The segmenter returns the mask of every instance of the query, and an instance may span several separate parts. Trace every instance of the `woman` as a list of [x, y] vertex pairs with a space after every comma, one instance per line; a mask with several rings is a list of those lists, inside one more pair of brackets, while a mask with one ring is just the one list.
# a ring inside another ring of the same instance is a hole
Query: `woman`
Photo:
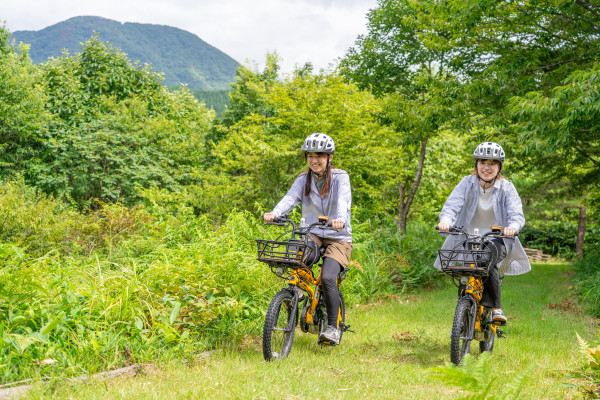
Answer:
[[340, 329], [337, 325], [338, 310], [340, 306], [340, 298], [336, 280], [340, 271], [348, 265], [352, 251], [351, 216], [351, 189], [348, 172], [336, 168], [331, 164], [335, 148], [334, 142], [328, 135], [321, 133], [313, 133], [306, 138], [301, 149], [304, 153], [308, 166], [308, 170], [297, 177], [289, 191], [271, 212], [264, 214], [264, 220], [271, 223], [275, 217], [288, 214], [297, 205], [302, 203], [302, 216], [308, 225], [318, 222], [318, 216], [329, 216], [335, 231], [315, 228], [311, 231], [311, 237], [315, 241], [317, 249], [324, 246], [325, 250], [321, 278], [325, 304], [328, 311], [328, 325], [326, 331], [320, 334], [320, 338], [337, 345], [341, 336]]
[[[473, 155], [475, 162], [475, 172], [465, 177], [453, 190], [442, 209], [438, 226], [440, 231], [448, 231], [451, 226], [463, 226], [468, 233], [473, 234], [477, 229], [480, 235], [490, 232], [491, 225], [502, 226], [504, 235], [513, 236], [524, 226], [525, 220], [523, 213], [521, 200], [513, 184], [509, 182], [500, 174], [505, 158], [505, 153], [501, 146], [492, 142], [484, 142], [477, 147]], [[518, 238], [513, 240], [494, 239], [489, 246], [497, 261], [496, 266], [490, 268], [490, 274], [484, 285], [484, 293], [480, 304], [492, 309], [492, 319], [502, 324], [506, 324], [506, 318], [501, 308], [500, 276], [522, 274], [528, 272], [531, 268], [528, 258]], [[441, 249], [451, 249], [458, 245], [462, 239], [456, 236], [449, 236]], [[435, 263], [436, 268], [441, 269], [439, 256]]]

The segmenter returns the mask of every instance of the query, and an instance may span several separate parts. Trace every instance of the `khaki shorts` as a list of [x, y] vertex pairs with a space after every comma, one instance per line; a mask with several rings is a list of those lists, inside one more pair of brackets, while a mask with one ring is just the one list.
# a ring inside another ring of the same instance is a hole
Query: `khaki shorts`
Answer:
[[331, 239], [321, 238], [313, 234], [311, 234], [312, 239], [316, 242], [318, 248], [325, 247], [325, 252], [323, 257], [329, 257], [335, 260], [344, 268], [348, 266], [353, 247], [351, 242], [340, 241]]

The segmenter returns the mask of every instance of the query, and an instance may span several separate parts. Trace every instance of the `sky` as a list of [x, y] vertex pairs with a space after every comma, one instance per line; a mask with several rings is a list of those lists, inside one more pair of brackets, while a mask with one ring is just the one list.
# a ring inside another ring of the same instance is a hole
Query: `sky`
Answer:
[[98, 16], [122, 22], [134, 22], [173, 26], [190, 32], [227, 54], [240, 63], [263, 69], [267, 52], [277, 52], [280, 58], [281, 72], [285, 74], [292, 72], [295, 66], [301, 66], [308, 62], [312, 63], [316, 71], [331, 68], [355, 42], [358, 36], [366, 33], [367, 12], [377, 6], [377, 0], [28, 0], [24, 2], [11, 0], [0, 0], [0, 20], [10, 32], [22, 30], [38, 30], [76, 16]]

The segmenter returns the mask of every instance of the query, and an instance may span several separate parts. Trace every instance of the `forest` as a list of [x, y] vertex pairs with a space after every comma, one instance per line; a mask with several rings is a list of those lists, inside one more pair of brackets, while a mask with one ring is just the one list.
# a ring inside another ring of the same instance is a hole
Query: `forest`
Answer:
[[502, 174], [518, 188], [527, 222], [519, 237], [525, 245], [574, 264], [573, 284], [583, 308], [600, 317], [600, 25], [600, 4], [594, 0], [469, 1], [382, 0], [368, 15], [368, 33], [359, 37], [333, 71], [316, 71], [308, 62], [287, 76], [280, 73], [278, 53], [269, 53], [264, 70], [240, 65], [229, 92], [229, 104], [218, 117], [185, 87], [169, 91], [156, 71], [130, 62], [125, 54], [94, 36], [77, 52], [34, 65], [25, 46], [15, 46], [7, 29], [0, 28], [0, 383], [50, 375], [70, 376], [104, 370], [136, 361], [188, 356], [203, 349], [237, 345], [248, 336], [258, 335], [269, 300], [282, 282], [256, 260], [255, 239], [273, 237], [277, 233], [263, 225], [260, 216], [275, 205], [306, 166], [299, 150], [305, 136], [324, 131], [336, 141], [335, 166], [349, 171], [353, 193], [353, 266], [343, 290], [349, 304], [367, 302], [440, 284], [440, 274], [431, 266], [442, 241], [434, 229], [440, 209], [454, 186], [473, 169], [473, 149], [484, 139], [501, 144], [508, 155]]

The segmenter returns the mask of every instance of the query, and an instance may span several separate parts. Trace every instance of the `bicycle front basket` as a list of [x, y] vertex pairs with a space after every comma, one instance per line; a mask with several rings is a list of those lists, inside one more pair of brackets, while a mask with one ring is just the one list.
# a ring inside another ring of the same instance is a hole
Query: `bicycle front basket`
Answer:
[[455, 249], [451, 250], [438, 250], [442, 271], [452, 275], [466, 275], [487, 276], [493, 255], [488, 249], [480, 250], [474, 250]]
[[286, 240], [282, 241], [274, 240], [256, 240], [258, 249], [258, 260], [272, 266], [294, 267], [303, 266], [303, 259], [307, 245], [304, 241], [296, 240]]

